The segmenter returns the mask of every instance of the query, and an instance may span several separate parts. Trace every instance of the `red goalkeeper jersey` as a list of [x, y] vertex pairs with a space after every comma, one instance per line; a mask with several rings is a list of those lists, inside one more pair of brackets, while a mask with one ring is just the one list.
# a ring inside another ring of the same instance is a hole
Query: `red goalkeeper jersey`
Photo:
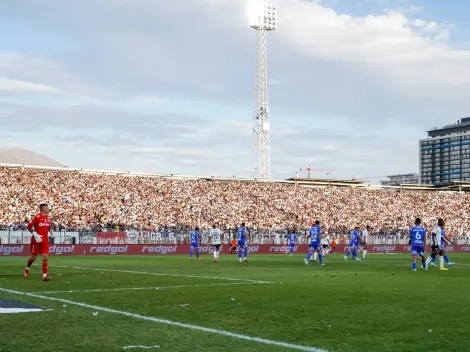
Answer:
[[[27, 229], [30, 231], [35, 230], [37, 234], [41, 236], [43, 238], [43, 242], [47, 242], [48, 240], [48, 234], [50, 230], [51, 225], [51, 221], [49, 217], [41, 214], [39, 214], [28, 224]], [[36, 243], [34, 236], [30, 239], [32, 244]]]

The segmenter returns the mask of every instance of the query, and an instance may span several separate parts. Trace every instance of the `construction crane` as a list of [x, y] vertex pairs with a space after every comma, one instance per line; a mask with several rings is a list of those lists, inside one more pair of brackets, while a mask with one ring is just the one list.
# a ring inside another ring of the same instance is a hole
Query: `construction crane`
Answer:
[[308, 175], [308, 178], [311, 178], [311, 173], [312, 171], [317, 172], [328, 172], [335, 171], [332, 169], [320, 169], [312, 168], [310, 164], [305, 168], [301, 168], [300, 171], [307, 171]]

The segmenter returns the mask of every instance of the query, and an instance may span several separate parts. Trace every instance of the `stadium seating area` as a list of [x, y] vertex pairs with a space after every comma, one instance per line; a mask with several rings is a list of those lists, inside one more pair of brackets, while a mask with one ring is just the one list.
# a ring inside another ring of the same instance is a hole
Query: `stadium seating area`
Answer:
[[134, 177], [114, 175], [2, 168], [0, 172], [0, 225], [20, 227], [37, 212], [37, 206], [41, 201], [51, 204], [53, 220], [57, 225], [78, 228], [92, 228], [98, 226], [129, 228], [157, 228], [168, 225], [183, 228], [197, 225], [207, 229], [213, 222], [224, 228], [231, 228], [244, 220], [251, 229], [266, 230], [278, 230], [293, 226], [308, 227], [313, 219], [320, 219], [329, 230], [340, 233], [352, 228], [357, 224], [372, 226], [374, 232], [407, 229], [415, 216], [420, 216], [428, 227], [432, 226], [438, 217], [446, 218], [449, 233], [454, 236], [468, 235], [469, 220], [466, 214], [470, 213], [470, 199], [469, 195], [449, 192], [342, 188], [337, 187], [317, 188], [295, 187], [291, 184], [232, 181], [190, 180], [150, 177]]

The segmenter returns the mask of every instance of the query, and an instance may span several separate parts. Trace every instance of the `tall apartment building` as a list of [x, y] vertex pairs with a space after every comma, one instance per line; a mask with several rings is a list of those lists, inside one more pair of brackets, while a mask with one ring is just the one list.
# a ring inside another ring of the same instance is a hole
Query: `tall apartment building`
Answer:
[[420, 151], [419, 155], [420, 161], [420, 183], [425, 184], [442, 185], [454, 181], [470, 181], [470, 117], [460, 119], [456, 124], [447, 125], [441, 128], [435, 128], [427, 132], [429, 138], [421, 140], [419, 144]]

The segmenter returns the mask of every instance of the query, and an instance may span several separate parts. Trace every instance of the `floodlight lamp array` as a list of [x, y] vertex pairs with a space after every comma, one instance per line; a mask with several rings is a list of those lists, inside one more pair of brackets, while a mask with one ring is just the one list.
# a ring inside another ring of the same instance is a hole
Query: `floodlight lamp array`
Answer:
[[269, 4], [264, 4], [264, 7], [260, 8], [260, 13], [256, 14], [256, 15], [252, 24], [251, 27], [257, 29], [263, 29], [268, 31], [277, 30], [277, 19], [278, 13], [277, 15], [278, 8], [277, 10], [277, 5]]

